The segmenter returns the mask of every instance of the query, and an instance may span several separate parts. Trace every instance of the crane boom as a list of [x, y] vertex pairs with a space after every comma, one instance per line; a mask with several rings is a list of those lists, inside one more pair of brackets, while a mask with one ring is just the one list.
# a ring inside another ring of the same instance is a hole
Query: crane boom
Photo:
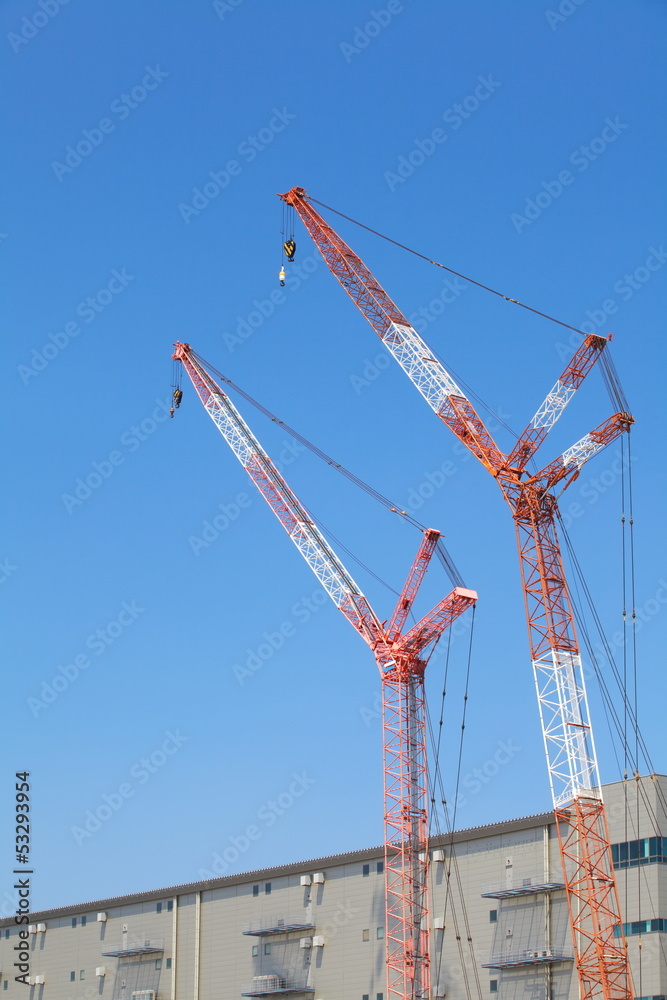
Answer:
[[560, 481], [564, 489], [578, 474], [582, 464], [634, 422], [629, 413], [616, 413], [534, 477], [523, 479], [525, 466], [602, 352], [606, 338], [587, 337], [510, 455], [501, 453], [476, 411], [439, 360], [398, 309], [363, 262], [314, 209], [304, 189], [297, 186], [279, 197], [295, 208], [331, 270], [432, 409], [494, 476], [511, 510], [516, 529], [533, 668], [556, 819], [581, 995], [581, 1000], [631, 1000], [631, 976], [612, 861], [587, 702], [585, 682], [556, 529], [557, 501], [550, 489]]
[[394, 611], [389, 629], [384, 629], [368, 601], [220, 386], [188, 344], [176, 343], [173, 357], [183, 364], [207, 412], [337, 607], [372, 649], [381, 675], [383, 698], [384, 812], [385, 847], [386, 963], [388, 1000], [429, 1000], [428, 873], [428, 840], [426, 724], [424, 689], [425, 651], [437, 641], [444, 630], [477, 600], [476, 592], [458, 586], [404, 635], [402, 630], [441, 534], [432, 529], [426, 531]]

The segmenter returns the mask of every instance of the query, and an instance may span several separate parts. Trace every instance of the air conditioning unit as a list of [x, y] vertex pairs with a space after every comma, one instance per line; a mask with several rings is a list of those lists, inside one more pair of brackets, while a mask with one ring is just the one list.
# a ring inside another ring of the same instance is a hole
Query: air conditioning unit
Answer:
[[46, 923], [38, 923], [37, 926], [37, 932], [45, 932], [46, 930]]
[[313, 884], [324, 884], [325, 880], [325, 874], [322, 872], [316, 872], [313, 876]]
[[28, 930], [30, 934], [35, 934], [37, 930], [37, 929], [36, 925], [32, 924], [28, 925]]
[[324, 947], [324, 936], [314, 936], [312, 939], [312, 947]]
[[437, 930], [442, 930], [445, 926], [445, 922], [443, 917], [435, 917], [433, 920], [433, 928]]
[[312, 947], [312, 937], [304, 937], [300, 939], [300, 949], [308, 949]]
[[44, 985], [45, 981], [45, 976], [43, 975], [35, 975], [32, 981], [33, 985]]
[[99, 967], [96, 967], [95, 974], [96, 976], [100, 977], [104, 977], [106, 974], [106, 968], [103, 966]]
[[132, 992], [131, 996], [139, 999], [137, 1000], [155, 1000], [156, 994], [155, 990], [139, 990]]
[[99, 922], [106, 922], [107, 920], [107, 916], [106, 912], [98, 912], [96, 918], [98, 923]]
[[311, 885], [312, 880], [310, 874], [304, 874], [306, 875], [301, 875], [300, 880], [300, 885], [303, 887], [307, 887]]
[[445, 853], [443, 849], [433, 850], [432, 857], [432, 862], [445, 862]]

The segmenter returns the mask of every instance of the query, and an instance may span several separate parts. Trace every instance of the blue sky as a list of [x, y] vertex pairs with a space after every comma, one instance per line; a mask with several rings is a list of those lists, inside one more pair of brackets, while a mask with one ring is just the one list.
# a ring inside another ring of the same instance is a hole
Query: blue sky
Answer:
[[[531, 673], [511, 518], [490, 476], [462, 451], [393, 363], [296, 224], [297, 255], [283, 300], [271, 303], [280, 263], [280, 192], [301, 184], [317, 199], [507, 294], [579, 327], [615, 333], [613, 356], [637, 422], [632, 434], [641, 721], [657, 768], [664, 771], [665, 564], [663, 431], [665, 255], [664, 176], [665, 4], [656, 0], [453, 4], [427, 0], [270, 4], [258, 0], [121, 3], [4, 0], [0, 7], [6, 146], [1, 246], [5, 276], [5, 414], [9, 425], [2, 584], [6, 613], [4, 843], [10, 843], [13, 772], [32, 771], [35, 909], [200, 879], [226, 851], [225, 874], [382, 842], [381, 753], [377, 671], [368, 650], [331, 605], [186, 385], [182, 409], [168, 420], [172, 343], [183, 340], [340, 462], [442, 532], [467, 584], [479, 591], [459, 825], [468, 826], [548, 809], [550, 798]], [[528, 422], [578, 340], [565, 330], [475, 288], [333, 216], [331, 220], [447, 363], [518, 432]], [[399, 590], [420, 536], [308, 454], [246, 404], [238, 405], [303, 500], [356, 556]], [[589, 465], [563, 500], [573, 542], [609, 635], [619, 629], [621, 610], [619, 444]], [[541, 453], [550, 460], [612, 412], [598, 373], [592, 374]], [[442, 770], [451, 796], [468, 635], [455, 636]], [[597, 691], [590, 689], [603, 780], [620, 776]], [[394, 596], [353, 562], [349, 567], [383, 619]], [[434, 567], [425, 586], [424, 607], [441, 597], [449, 581]], [[429, 695], [436, 720], [443, 659], [430, 666]], [[12, 857], [5, 852], [3, 881], [9, 893]]]

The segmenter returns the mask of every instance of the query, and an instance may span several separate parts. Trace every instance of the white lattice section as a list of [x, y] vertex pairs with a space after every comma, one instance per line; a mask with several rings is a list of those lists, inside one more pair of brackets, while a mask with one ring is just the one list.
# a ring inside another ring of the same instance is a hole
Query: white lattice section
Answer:
[[568, 449], [563, 453], [562, 458], [563, 464], [565, 468], [573, 466], [579, 469], [594, 455], [606, 445], [603, 442], [597, 441], [589, 433]]
[[427, 345], [413, 328], [401, 324], [391, 323], [382, 339], [392, 354], [425, 399], [436, 413], [440, 413], [450, 395], [468, 398], [454, 381], [438, 359], [434, 358]]
[[275, 491], [290, 510], [296, 521], [288, 531], [290, 537], [337, 607], [341, 607], [345, 600], [363, 596], [362, 591], [342, 565], [317, 528], [306, 516], [301, 506], [237, 410], [226, 396], [216, 394], [210, 398], [206, 405], [207, 411], [240, 462], [246, 470], [253, 459], [261, 459], [264, 472], [270, 480]]
[[557, 421], [577, 389], [572, 386], [567, 386], [559, 379], [549, 393], [531, 421], [530, 426], [535, 429], [545, 427], [550, 430]]
[[592, 735], [588, 718], [587, 699], [579, 655], [552, 649], [533, 663], [554, 806], [560, 807], [570, 802], [582, 793], [598, 796], [599, 781]]

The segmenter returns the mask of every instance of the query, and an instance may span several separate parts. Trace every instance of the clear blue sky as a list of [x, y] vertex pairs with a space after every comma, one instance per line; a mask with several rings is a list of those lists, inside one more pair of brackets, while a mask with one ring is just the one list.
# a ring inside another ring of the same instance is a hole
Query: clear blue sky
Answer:
[[[280, 193], [299, 183], [325, 203], [566, 322], [615, 333], [614, 358], [637, 422], [633, 434], [637, 605], [644, 610], [639, 645], [641, 719], [657, 768], [665, 771], [664, 369], [665, 365], [664, 63], [667, 5], [656, 0], [589, 0], [578, 5], [552, 2], [441, 3], [436, 0], [272, 4], [258, 0], [120, 3], [4, 0], [0, 8], [6, 150], [0, 248], [6, 282], [4, 413], [8, 424], [2, 586], [6, 612], [2, 884], [11, 887], [13, 772], [32, 771], [36, 909], [197, 879], [236, 841], [240, 856], [225, 871], [240, 871], [382, 842], [381, 733], [376, 711], [379, 683], [371, 655], [335, 608], [319, 601], [319, 587], [188, 388], [176, 420], [166, 419], [173, 341], [184, 340], [296, 428], [400, 504], [429, 491], [416, 516], [441, 530], [468, 584], [480, 592], [463, 774], [469, 781], [457, 822], [464, 827], [548, 809], [550, 800], [530, 667], [511, 517], [489, 475], [465, 456], [396, 366], [388, 368], [378, 340], [321, 262], [299, 223], [297, 257], [283, 301], [270, 308], [280, 262]], [[341, 220], [339, 228], [436, 350], [516, 431], [524, 427], [571, 352], [566, 331], [468, 285], [445, 286], [444, 273]], [[307, 454], [258, 414], [240, 406], [303, 500], [352, 552], [399, 589], [420, 537]], [[614, 446], [589, 465], [564, 502], [579, 504], [570, 532], [606, 628], [613, 636], [621, 616], [619, 448]], [[595, 372], [543, 450], [548, 461], [608, 415], [611, 405]], [[467, 635], [454, 642], [455, 669], [446, 715], [445, 779], [450, 795]], [[591, 698], [604, 781], [620, 776], [595, 686]], [[350, 567], [383, 618], [391, 611], [392, 594], [352, 563]], [[449, 582], [433, 568], [423, 600], [437, 600]], [[443, 661], [431, 666], [430, 697], [436, 718]], [[290, 634], [278, 650], [265, 644], [282, 627]], [[80, 832], [95, 812], [105, 818], [89, 836]], [[249, 824], [261, 835], [244, 844]]]

